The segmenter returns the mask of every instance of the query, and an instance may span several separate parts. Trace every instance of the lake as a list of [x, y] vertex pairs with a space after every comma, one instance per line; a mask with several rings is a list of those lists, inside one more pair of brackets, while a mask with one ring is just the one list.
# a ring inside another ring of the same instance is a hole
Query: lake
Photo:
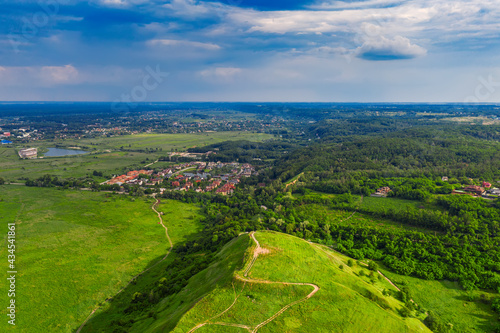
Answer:
[[48, 148], [49, 151], [42, 156], [47, 157], [57, 157], [73, 155], [78, 155], [88, 153], [87, 151], [70, 149], [52, 148]]

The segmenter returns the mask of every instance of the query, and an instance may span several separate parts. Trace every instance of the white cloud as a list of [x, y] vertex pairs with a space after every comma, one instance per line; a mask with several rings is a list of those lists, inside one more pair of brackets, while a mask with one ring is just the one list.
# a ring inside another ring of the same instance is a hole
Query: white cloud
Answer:
[[[492, 34], [497, 37], [500, 30], [500, 8], [497, 0], [488, 0], [484, 1], [474, 0], [441, 1], [421, 0], [398, 1], [382, 0], [367, 0], [369, 1], [350, 2], [328, 1], [312, 7], [317, 10], [281, 11], [261, 11], [237, 8], [229, 11], [227, 17], [236, 27], [246, 27], [248, 32], [257, 32], [277, 34], [296, 33], [351, 33], [358, 34], [361, 26], [368, 23], [378, 26], [389, 36], [403, 35], [414, 38], [427, 38], [437, 42], [446, 38], [460, 40], [459, 33], [469, 33], [476, 32], [483, 36], [493, 38]], [[395, 6], [384, 7], [391, 4]]]
[[55, 84], [76, 83], [79, 73], [77, 69], [71, 65], [67, 65], [63, 66], [45, 66], [40, 69], [40, 74], [42, 79], [46, 82], [51, 84]]
[[401, 36], [397, 36], [392, 39], [389, 39], [381, 35], [380, 37], [368, 40], [361, 46], [356, 49], [355, 53], [357, 57], [368, 60], [383, 60], [406, 59], [413, 58], [424, 55], [428, 52], [423, 48], [417, 45], [411, 43], [409, 39]]
[[199, 71], [199, 75], [205, 79], [212, 80], [214, 79], [222, 81], [230, 81], [234, 79], [234, 77], [242, 73], [242, 69], [241, 68], [229, 67], [215, 67], [217, 68], [212, 68], [204, 70], [200, 72]]
[[147, 0], [93, 0], [100, 4], [105, 6], [116, 7], [127, 7], [135, 5], [147, 3], [149, 1]]
[[105, 84], [109, 86], [120, 86], [125, 83], [136, 82], [140, 81], [144, 75], [144, 71], [140, 69], [125, 69], [116, 66], [96, 67], [87, 67], [83, 69], [78, 69], [73, 66], [68, 64], [63, 66], [42, 66], [4, 67], [0, 67], [0, 86], [44, 87], [61, 86], [73, 86], [84, 83], [101, 84]]
[[184, 47], [199, 48], [207, 50], [218, 50], [222, 48], [218, 45], [211, 43], [206, 43], [191, 41], [183, 40], [161, 39], [155, 39], [147, 42], [148, 45], [153, 46], [163, 46], [180, 47]]
[[226, 6], [224, 5], [213, 2], [202, 2], [194, 0], [173, 0], [169, 3], [164, 5], [164, 8], [169, 10], [178, 16], [187, 19], [194, 19], [202, 17], [210, 17], [222, 12]]
[[46, 86], [75, 84], [80, 83], [79, 73], [77, 69], [71, 65], [65, 65], [63, 66], [54, 66], [32, 67], [25, 66], [23, 67], [1, 67], [0, 72], [0, 85], [24, 86], [22, 85], [31, 86]]

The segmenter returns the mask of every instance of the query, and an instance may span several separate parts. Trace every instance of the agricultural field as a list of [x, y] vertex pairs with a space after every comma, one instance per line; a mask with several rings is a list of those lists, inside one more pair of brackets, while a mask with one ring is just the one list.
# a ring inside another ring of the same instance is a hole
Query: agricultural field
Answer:
[[92, 174], [93, 171], [103, 172], [107, 175], [118, 174], [131, 169], [140, 168], [152, 162], [156, 161], [158, 157], [165, 156], [171, 151], [184, 151], [190, 148], [231, 140], [238, 140], [261, 141], [273, 139], [272, 135], [260, 133], [244, 132], [212, 132], [210, 133], [186, 134], [144, 134], [106, 138], [102, 138], [75, 140], [70, 139], [62, 141], [42, 141], [34, 143], [29, 147], [36, 147], [43, 150], [49, 147], [79, 147], [88, 152], [88, 154], [59, 157], [41, 158], [33, 160], [20, 160], [17, 154], [17, 147], [0, 147], [0, 177], [12, 182], [23, 182], [23, 177], [36, 178], [48, 174], [64, 177], [81, 177]]
[[[12, 327], [4, 321], [0, 325], [0, 332], [74, 332], [97, 305], [114, 296], [119, 290], [127, 285], [133, 276], [152, 266], [164, 257], [170, 247], [165, 235], [165, 231], [158, 223], [158, 217], [152, 210], [153, 199], [68, 190], [62, 191], [51, 189], [6, 185], [0, 187], [0, 214], [2, 223], [16, 222], [17, 269], [18, 273], [16, 301], [18, 313], [16, 327]], [[165, 200], [161, 205], [165, 212], [163, 217], [166, 225], [172, 228], [172, 238], [174, 242], [183, 242], [201, 229], [197, 206]], [[7, 262], [2, 262], [1, 269], [7, 271]], [[2, 280], [0, 287], [5, 291], [6, 281]], [[6, 247], [2, 247], [1, 253], [6, 258]]]
[[243, 132], [214, 132], [198, 133], [176, 134], [141, 134], [120, 136], [116, 136], [107, 138], [102, 137], [90, 139], [83, 139], [79, 140], [67, 139], [63, 141], [54, 141], [54, 144], [63, 144], [67, 147], [76, 146], [76, 147], [89, 148], [92, 150], [102, 150], [109, 149], [114, 150], [123, 148], [124, 150], [157, 149], [165, 152], [174, 150], [183, 151], [189, 148], [200, 146], [204, 146], [220, 142], [227, 141], [246, 140], [258, 142], [273, 139], [273, 135], [263, 133]]
[[493, 332], [498, 325], [498, 315], [492, 312], [491, 306], [483, 303], [479, 299], [482, 294], [492, 298], [498, 296], [498, 294], [481, 290], [467, 292], [462, 289], [458, 282], [446, 281], [434, 281], [424, 280], [412, 277], [402, 276], [385, 269], [380, 269], [383, 273], [398, 285], [407, 285], [415, 302], [427, 310], [433, 311], [446, 324], [450, 323], [453, 327], [453, 332]]
[[[255, 236], [260, 245], [258, 259], [252, 260], [256, 247], [255, 243], [246, 251], [245, 264], [241, 264], [241, 269], [235, 273], [233, 281], [216, 289], [201, 301], [183, 317], [173, 332], [236, 332], [234, 325], [249, 329], [259, 328], [259, 332], [362, 332], [431, 332], [416, 318], [402, 318], [398, 311], [403, 305], [391, 296], [383, 296], [382, 290], [396, 290], [384, 278], [368, 278], [368, 269], [355, 264], [351, 267], [347, 265], [348, 258], [318, 244], [313, 244], [292, 236], [279, 233], [265, 232], [256, 232]], [[247, 239], [248, 234], [239, 237]], [[160, 332], [154, 328], [151, 332]]]

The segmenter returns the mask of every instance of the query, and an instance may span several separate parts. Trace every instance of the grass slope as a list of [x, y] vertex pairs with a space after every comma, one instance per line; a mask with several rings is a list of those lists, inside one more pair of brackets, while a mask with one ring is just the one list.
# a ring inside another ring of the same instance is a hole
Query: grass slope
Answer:
[[[111, 196], [95, 193], [15, 186], [0, 186], [0, 215], [4, 231], [8, 222], [16, 221], [18, 275], [16, 301], [18, 313], [18, 323], [14, 329], [4, 321], [0, 324], [0, 331], [35, 332], [73, 332], [84, 320], [98, 303], [112, 296], [134, 276], [163, 257], [169, 247], [162, 227], [158, 225], [158, 218], [151, 209], [152, 199], [137, 199], [132, 201], [131, 197]], [[163, 203], [169, 210], [166, 221], [175, 221], [178, 241], [185, 241], [185, 234], [196, 233], [200, 228], [196, 218], [198, 210], [195, 206], [172, 201]], [[0, 287], [6, 291], [6, 280], [1, 278]], [[0, 264], [0, 269], [7, 272], [6, 261]], [[0, 253], [6, 258], [6, 246], [2, 246]], [[6, 304], [7, 292], [0, 299]], [[5, 317], [5, 308], [1, 311]]]
[[[357, 266], [347, 267], [348, 258], [317, 244], [312, 244], [298, 238], [284, 234], [269, 232], [259, 232], [255, 234], [262, 248], [269, 250], [269, 254], [260, 254], [248, 275], [250, 279], [296, 283], [312, 283], [319, 286], [320, 290], [310, 298], [291, 307], [274, 320], [259, 329], [260, 332], [430, 332], [419, 320], [412, 318], [404, 319], [397, 314], [402, 304], [390, 296], [382, 296], [382, 290], [394, 288], [387, 282], [381, 279], [372, 284], [368, 278], [359, 276], [359, 272], [367, 268]], [[195, 332], [224, 332], [243, 331], [246, 329], [220, 325], [215, 323], [245, 325], [254, 328], [288, 304], [302, 299], [313, 290], [312, 286], [283, 284], [266, 284], [250, 282], [244, 282], [236, 277], [220, 286], [203, 299], [181, 319], [174, 331], [175, 333], [188, 332], [199, 324], [208, 321], [213, 324], [200, 327]], [[251, 260], [255, 246], [251, 246], [246, 252], [246, 269]], [[147, 331], [156, 332], [163, 331], [157, 327]], [[243, 266], [236, 274], [243, 277]], [[239, 236], [238, 241], [247, 236]]]
[[[242, 267], [244, 263], [244, 255], [251, 243], [250, 239], [247, 235], [243, 235], [229, 242], [217, 255], [216, 260], [208, 268], [197, 274], [190, 279], [188, 285], [179, 293], [168, 297], [162, 300], [155, 309], [157, 320], [150, 318], [146, 318], [137, 322], [132, 328], [131, 332], [168, 332], [175, 328], [179, 320], [194, 306], [207, 295], [218, 294], [217, 290], [231, 284], [234, 272]], [[215, 307], [215, 311], [222, 310]]]
[[[497, 294], [480, 291], [467, 292], [460, 287], [458, 282], [444, 281], [431, 281], [405, 276], [399, 275], [384, 269], [383, 273], [399, 285], [407, 284], [415, 301], [426, 309], [435, 313], [445, 324], [449, 323], [453, 325], [453, 332], [493, 332], [498, 323], [498, 315], [493, 312], [490, 305], [483, 303], [477, 300], [482, 293], [493, 298], [499, 294]], [[470, 301], [470, 296], [477, 301]]]

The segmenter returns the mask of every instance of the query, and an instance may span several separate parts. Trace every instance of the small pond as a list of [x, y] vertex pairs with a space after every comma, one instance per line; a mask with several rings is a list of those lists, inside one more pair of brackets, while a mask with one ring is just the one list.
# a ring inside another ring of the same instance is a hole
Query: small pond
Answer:
[[51, 148], [48, 148], [48, 152], [47, 152], [42, 156], [47, 157], [57, 157], [73, 155], [78, 155], [88, 153], [87, 151], [72, 149]]

